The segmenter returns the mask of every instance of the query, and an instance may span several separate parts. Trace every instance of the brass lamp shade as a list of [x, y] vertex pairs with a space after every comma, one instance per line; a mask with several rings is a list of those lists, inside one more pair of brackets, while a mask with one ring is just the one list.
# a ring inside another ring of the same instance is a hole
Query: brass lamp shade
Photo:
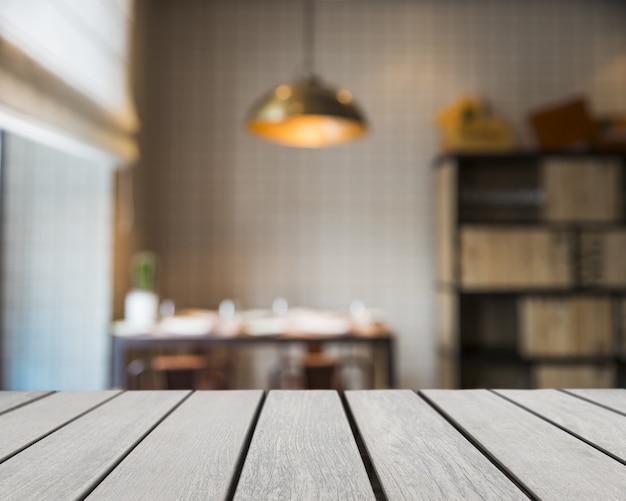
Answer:
[[254, 104], [248, 116], [247, 127], [250, 132], [267, 140], [289, 146], [315, 148], [340, 144], [353, 140], [365, 134], [368, 128], [366, 120], [354, 101], [350, 92], [344, 89], [334, 89], [322, 84], [314, 77], [288, 84], [282, 84], [273, 89]]

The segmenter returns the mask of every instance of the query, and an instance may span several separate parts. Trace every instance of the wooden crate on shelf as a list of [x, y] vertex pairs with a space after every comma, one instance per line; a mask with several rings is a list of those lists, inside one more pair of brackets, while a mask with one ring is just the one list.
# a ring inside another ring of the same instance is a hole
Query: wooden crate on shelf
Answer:
[[539, 364], [533, 368], [532, 373], [535, 388], [609, 388], [615, 386], [616, 371], [614, 365], [606, 365], [596, 366], [590, 365], [572, 366]]
[[622, 230], [612, 230], [604, 233], [603, 254], [603, 270], [601, 284], [605, 286], [626, 287], [626, 231]]
[[552, 222], [615, 222], [621, 218], [623, 207], [622, 192], [615, 188], [622, 185], [622, 174], [620, 162], [614, 159], [579, 159], [555, 158], [544, 160], [541, 165], [541, 182], [546, 194], [546, 200], [543, 210], [543, 219]]
[[580, 279], [582, 284], [586, 286], [612, 287], [621, 288], [626, 287], [626, 231], [614, 229], [615, 230], [600, 230], [594, 231], [588, 230], [581, 232], [579, 245], [581, 258], [580, 271]]
[[553, 356], [596, 356], [609, 355], [613, 349], [613, 325], [612, 306], [610, 298], [585, 296], [561, 298], [545, 298], [532, 296], [519, 299], [520, 319], [519, 351], [522, 356], [530, 357]]
[[449, 284], [454, 281], [454, 260], [455, 244], [454, 240], [456, 219], [456, 170], [452, 164], [448, 164], [441, 167], [436, 178], [436, 187], [437, 198], [436, 219], [438, 256], [437, 257], [437, 278], [440, 282]]
[[548, 230], [541, 228], [506, 228], [466, 227], [461, 230], [461, 285], [468, 289], [503, 289], [540, 287], [551, 288], [566, 288], [572, 285], [573, 272], [572, 267], [573, 239], [571, 234], [565, 230]]

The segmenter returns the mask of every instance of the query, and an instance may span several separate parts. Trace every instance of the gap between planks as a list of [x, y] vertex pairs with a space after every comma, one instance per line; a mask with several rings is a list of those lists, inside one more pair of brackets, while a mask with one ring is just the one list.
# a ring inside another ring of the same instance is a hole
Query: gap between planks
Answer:
[[[387, 501], [376, 473], [374, 469], [357, 427], [343, 391], [338, 393], [344, 411], [364, 465], [373, 491], [377, 501]], [[236, 471], [233, 477], [229, 492], [226, 498], [229, 501], [233, 500], [250, 447], [261, 414], [265, 405], [269, 391], [264, 391], [260, 402], [252, 422], [249, 433], [242, 447], [240, 458]]]
[[387, 500], [379, 478], [374, 467], [370, 456], [368, 452], [351, 410], [343, 390], [339, 394], [343, 409], [348, 421], [348, 422], [367, 473], [369, 481], [377, 501], [385, 501]]
[[462, 426], [435, 403], [420, 391], [416, 391], [417, 395], [421, 398], [448, 422], [473, 446], [489, 461], [523, 492], [527, 496], [534, 501], [540, 501], [540, 498], [533, 492], [514, 474], [479, 442], [466, 431]]
[[592, 404], [610, 411], [621, 415], [626, 416], [626, 412], [624, 412], [616, 408], [606, 405], [601, 402], [588, 398], [585, 396], [575, 392], [569, 389], [559, 389], [558, 391], [562, 392]]
[[[71, 418], [67, 421], [51, 429], [39, 437], [26, 444], [0, 460], [0, 464], [4, 463], [18, 454], [23, 451], [39, 442], [70, 424], [74, 422], [78, 419], [84, 416], [121, 395], [123, 392], [119, 391], [103, 401], [96, 404]], [[57, 391], [52, 391], [41, 396], [10, 409], [12, 411], [22, 408], [29, 404], [39, 401], [58, 393]]]
[[43, 393], [32, 398], [28, 398], [22, 402], [4, 409], [0, 411], [0, 416], [7, 413], [15, 410], [42, 399], [56, 393], [55, 391], [51, 391], [47, 392], [41, 392]]
[[[91, 485], [88, 487], [80, 498], [81, 500], [85, 500], [122, 461], [156, 428], [195, 392], [190, 390], [187, 394], [149, 428], [146, 431], [127, 451], [123, 454], [99, 477], [94, 479]], [[126, 391], [122, 391], [113, 397], [114, 398], [126, 393]], [[110, 398], [107, 402], [111, 400]]]
[[[626, 461], [618, 456], [603, 448], [564, 426], [556, 422], [536, 411], [527, 407], [520, 403], [492, 389], [488, 389], [488, 391], [527, 412], [541, 419], [565, 432], [602, 453], [619, 462], [626, 465]], [[616, 413], [624, 415], [623, 413], [607, 407], [590, 400], [581, 397], [580, 399], [586, 402]], [[562, 392], [572, 397], [578, 397], [575, 395], [565, 391]]]
[[240, 454], [234, 474], [231, 481], [226, 500], [231, 501], [233, 500], [241, 475], [242, 470], [249, 451], [253, 436], [256, 429], [259, 418], [267, 397], [268, 391], [264, 390], [254, 415], [247, 435], [241, 449]]

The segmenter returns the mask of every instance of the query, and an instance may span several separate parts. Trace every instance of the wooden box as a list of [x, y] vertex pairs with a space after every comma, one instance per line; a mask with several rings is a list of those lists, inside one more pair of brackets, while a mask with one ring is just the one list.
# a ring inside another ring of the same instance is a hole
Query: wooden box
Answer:
[[448, 163], [443, 165], [437, 170], [435, 187], [437, 195], [436, 220], [437, 240], [437, 278], [440, 282], [448, 284], [454, 282], [454, 254], [455, 250], [454, 241], [456, 218], [456, 188], [457, 170], [453, 163]]
[[612, 388], [615, 384], [615, 376], [616, 372], [614, 365], [602, 365], [598, 366], [592, 365], [569, 366], [561, 365], [538, 365], [533, 368], [532, 375], [535, 388]]
[[619, 161], [615, 159], [570, 159], [557, 157], [542, 162], [540, 171], [541, 183], [546, 195], [543, 211], [543, 220], [556, 222], [612, 222], [620, 220], [622, 213], [622, 169]]
[[606, 231], [585, 231], [580, 234], [580, 280], [582, 285], [588, 286], [613, 287], [626, 287], [626, 230], [608, 230]]
[[548, 105], [534, 111], [529, 117], [530, 124], [542, 149], [550, 151], [573, 149], [589, 149], [597, 140], [597, 129], [589, 111], [586, 99], [576, 97], [564, 102]]
[[609, 355], [613, 348], [613, 328], [612, 305], [610, 298], [600, 297], [582, 296], [563, 298], [547, 298], [529, 297], [520, 299], [519, 306], [520, 310], [519, 351], [522, 356], [530, 357], [553, 356], [596, 356]]
[[573, 248], [573, 237], [568, 231], [537, 228], [523, 229], [507, 228], [466, 227], [461, 232], [461, 285], [467, 289], [561, 288], [571, 287], [573, 280], [572, 260]]

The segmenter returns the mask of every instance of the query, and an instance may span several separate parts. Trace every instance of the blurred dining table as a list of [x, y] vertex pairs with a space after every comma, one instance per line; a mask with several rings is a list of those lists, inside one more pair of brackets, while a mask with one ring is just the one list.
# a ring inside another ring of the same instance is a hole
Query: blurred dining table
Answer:
[[263, 345], [278, 346], [301, 345], [311, 350], [319, 350], [328, 345], [360, 345], [382, 350], [384, 368], [378, 368], [382, 376], [383, 383], [388, 389], [396, 386], [395, 371], [395, 338], [390, 329], [383, 323], [356, 323], [347, 321], [345, 316], [329, 317], [306, 311], [288, 325], [271, 318], [260, 319], [234, 324], [216, 322], [214, 318], [209, 321], [202, 322], [202, 315], [191, 316], [187, 319], [183, 318], [169, 319], [157, 325], [143, 328], [116, 322], [111, 331], [111, 349], [110, 382], [112, 388], [126, 388], [127, 368], [133, 361], [159, 351], [176, 352], [225, 348], [229, 350]]

